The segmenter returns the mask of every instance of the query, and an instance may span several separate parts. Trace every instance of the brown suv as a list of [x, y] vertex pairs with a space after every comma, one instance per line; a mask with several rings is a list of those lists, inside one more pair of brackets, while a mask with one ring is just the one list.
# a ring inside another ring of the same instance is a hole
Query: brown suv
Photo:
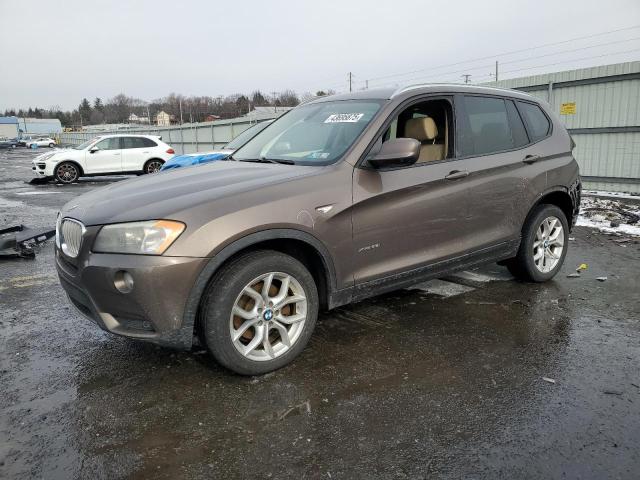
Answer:
[[225, 161], [142, 177], [92, 191], [66, 204], [58, 216], [56, 263], [62, 285], [77, 308], [108, 332], [176, 347], [189, 348], [196, 334], [221, 364], [240, 374], [259, 374], [284, 366], [299, 354], [309, 340], [320, 308], [329, 309], [485, 262], [504, 262], [518, 278], [539, 282], [551, 279], [560, 269], [568, 246], [567, 236], [576, 219], [580, 197], [579, 168], [572, 155], [573, 141], [557, 117], [534, 97], [517, 91], [454, 85], [425, 85], [395, 90], [374, 90], [317, 99], [294, 109], [267, 127]]

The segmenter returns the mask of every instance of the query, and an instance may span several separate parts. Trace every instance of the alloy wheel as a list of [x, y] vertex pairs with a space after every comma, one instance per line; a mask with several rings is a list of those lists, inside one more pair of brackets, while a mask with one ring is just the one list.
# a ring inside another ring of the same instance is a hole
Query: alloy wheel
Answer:
[[268, 361], [280, 356], [289, 351], [299, 338], [304, 329], [307, 313], [307, 297], [300, 283], [291, 275], [280, 272], [269, 272], [254, 279], [245, 286], [237, 297], [230, 314], [229, 331], [234, 347], [246, 358], [256, 361]]
[[150, 174], [158, 172], [161, 168], [162, 166], [162, 162], [155, 160], [148, 162], [146, 169], [146, 173]]
[[536, 231], [536, 235], [533, 244], [533, 260], [536, 267], [541, 273], [547, 273], [554, 269], [560, 260], [563, 252], [565, 239], [564, 230], [561, 222], [556, 216], [549, 216], [543, 220]]
[[69, 183], [77, 179], [78, 173], [76, 168], [72, 165], [67, 163], [67, 164], [60, 165], [57, 169], [57, 176], [62, 182]]

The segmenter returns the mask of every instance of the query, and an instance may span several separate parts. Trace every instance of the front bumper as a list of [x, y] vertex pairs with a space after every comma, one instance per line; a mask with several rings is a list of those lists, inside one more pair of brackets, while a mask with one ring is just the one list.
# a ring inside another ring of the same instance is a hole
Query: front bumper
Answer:
[[[192, 325], [185, 326], [183, 320], [185, 305], [191, 289], [198, 275], [208, 259], [185, 257], [173, 257], [91, 253], [89, 248], [84, 247], [77, 258], [71, 259], [56, 247], [55, 254], [57, 270], [61, 284], [73, 305], [84, 315], [104, 330], [119, 335], [148, 341], [169, 347], [189, 349], [193, 339]], [[133, 279], [133, 289], [128, 293], [121, 293], [114, 284], [116, 272], [127, 271]], [[91, 245], [98, 227], [89, 227], [83, 243]]]
[[44, 161], [32, 161], [32, 171], [36, 177], [44, 178], [53, 177], [53, 167], [48, 163]]

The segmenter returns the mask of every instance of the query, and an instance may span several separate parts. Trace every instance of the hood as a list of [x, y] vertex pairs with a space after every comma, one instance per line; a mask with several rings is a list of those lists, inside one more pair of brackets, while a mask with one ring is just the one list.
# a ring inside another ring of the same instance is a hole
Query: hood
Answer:
[[67, 203], [61, 210], [63, 216], [75, 218], [88, 226], [124, 222], [157, 219], [183, 219], [181, 212], [196, 206], [248, 192], [254, 192], [260, 189], [296, 178], [321, 173], [322, 167], [284, 165], [229, 161], [220, 161], [194, 168], [180, 168], [115, 183], [80, 196]]

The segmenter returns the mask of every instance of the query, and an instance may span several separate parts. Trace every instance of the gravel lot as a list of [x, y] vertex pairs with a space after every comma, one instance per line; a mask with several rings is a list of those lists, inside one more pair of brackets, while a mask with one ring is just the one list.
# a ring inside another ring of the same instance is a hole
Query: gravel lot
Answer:
[[[580, 226], [574, 232], [563, 271], [551, 283], [536, 285], [515, 282], [502, 267], [492, 266], [379, 297], [323, 314], [308, 349], [290, 366], [259, 378], [242, 378], [221, 369], [202, 351], [178, 352], [109, 335], [75, 313], [58, 285], [49, 241], [33, 260], [0, 260], [0, 478], [346, 478], [637, 478], [640, 467], [640, 246], [635, 238], [627, 241]], [[73, 197], [121, 178], [94, 179], [69, 186], [29, 185], [32, 151], [0, 151], [0, 224], [54, 225], [57, 209]], [[590, 266], [579, 278], [566, 278], [582, 262]]]

